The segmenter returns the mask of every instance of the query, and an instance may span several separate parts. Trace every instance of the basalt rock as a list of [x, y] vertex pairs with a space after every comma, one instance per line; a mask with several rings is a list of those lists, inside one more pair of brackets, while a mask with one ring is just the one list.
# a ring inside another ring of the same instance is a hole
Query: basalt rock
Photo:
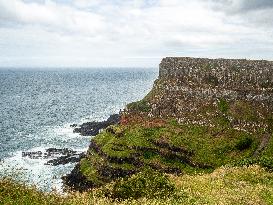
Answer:
[[67, 164], [70, 163], [75, 163], [80, 161], [80, 160], [84, 155], [84, 153], [82, 153], [75, 151], [71, 149], [65, 148], [49, 148], [44, 151], [46, 152], [41, 151], [23, 152], [22, 153], [22, 157], [27, 157], [31, 159], [50, 159], [44, 164], [54, 166]]
[[67, 175], [62, 177], [63, 183], [64, 181], [65, 189], [71, 190], [70, 189], [79, 191], [80, 192], [85, 191], [93, 187], [93, 183], [87, 180], [85, 176], [81, 173], [80, 168], [80, 164], [77, 164], [71, 172], [71, 173]]
[[115, 115], [111, 115], [106, 121], [98, 122], [95, 121], [91, 122], [84, 123], [77, 128], [74, 129], [74, 133], [79, 133], [84, 136], [93, 136], [97, 135], [100, 131], [101, 130], [106, 128], [111, 125], [118, 124], [120, 120], [120, 115], [118, 114], [113, 114]]
[[80, 161], [80, 159], [84, 157], [85, 155], [85, 153], [83, 152], [81, 153], [77, 153], [77, 154], [61, 156], [55, 159], [50, 160], [46, 162], [46, 165], [53, 165], [51, 166], [64, 165], [70, 163], [76, 163]]

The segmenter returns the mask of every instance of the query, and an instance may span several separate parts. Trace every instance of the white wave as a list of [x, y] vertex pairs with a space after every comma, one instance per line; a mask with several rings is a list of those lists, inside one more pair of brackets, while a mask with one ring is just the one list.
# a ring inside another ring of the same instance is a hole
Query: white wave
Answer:
[[[30, 185], [35, 185], [39, 189], [45, 191], [52, 191], [54, 190], [60, 193], [64, 192], [63, 191], [62, 186], [62, 181], [61, 177], [71, 172], [75, 165], [76, 164], [68, 163], [70, 164], [56, 166], [46, 165], [45, 164], [49, 159], [40, 158], [38, 159], [34, 159], [27, 157], [22, 157], [22, 151], [17, 151], [10, 157], [3, 160], [0, 165], [0, 175], [4, 176], [8, 176], [24, 182]], [[26, 151], [29, 152], [35, 152], [40, 151], [44, 153], [47, 148], [45, 147], [36, 147]], [[86, 150], [81, 149], [80, 149], [74, 151], [84, 151]]]

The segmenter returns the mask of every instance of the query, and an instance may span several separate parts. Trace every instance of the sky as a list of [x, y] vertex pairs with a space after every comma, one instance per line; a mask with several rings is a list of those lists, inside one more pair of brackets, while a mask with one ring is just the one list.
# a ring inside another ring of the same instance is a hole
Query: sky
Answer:
[[0, 0], [0, 67], [130, 67], [157, 67], [163, 57], [170, 56], [182, 56], [220, 58], [240, 58], [273, 60], [273, 0], [267, 0]]

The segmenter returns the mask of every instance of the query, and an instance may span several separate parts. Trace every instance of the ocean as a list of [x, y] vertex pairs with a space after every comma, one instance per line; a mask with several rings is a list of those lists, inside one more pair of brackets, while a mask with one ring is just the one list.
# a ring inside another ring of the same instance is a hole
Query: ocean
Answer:
[[62, 182], [61, 177], [71, 171], [75, 165], [71, 163], [57, 166], [45, 165], [47, 159], [34, 159], [22, 156], [23, 152], [45, 151], [48, 148], [65, 148], [72, 149], [76, 151], [87, 151], [91, 137], [85, 137], [78, 134], [74, 133], [71, 124], [79, 124], [90, 121], [101, 121], [107, 119], [111, 114], [118, 113], [120, 109], [123, 109], [127, 103], [142, 99], [149, 91], [158, 75], [157, 68], [144, 69], [138, 68], [129, 68], [75, 69], [50, 69], [52, 70], [41, 69], [37, 70], [33, 69], [0, 69], [0, 175], [10, 175], [26, 182], [46, 191], [55, 190], [62, 191]]

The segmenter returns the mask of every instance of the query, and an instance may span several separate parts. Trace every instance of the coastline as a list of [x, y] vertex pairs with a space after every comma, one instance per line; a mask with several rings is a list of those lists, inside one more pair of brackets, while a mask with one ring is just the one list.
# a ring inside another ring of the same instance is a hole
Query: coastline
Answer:
[[[241, 59], [237, 60], [227, 59], [173, 58], [163, 58], [159, 68], [159, 76], [150, 92], [140, 101], [129, 103], [121, 113], [119, 123], [106, 127], [92, 138], [87, 152], [74, 169], [71, 174], [63, 178], [65, 182], [70, 188], [80, 191], [85, 191], [90, 188], [100, 187], [120, 178], [126, 178], [142, 171], [148, 167], [161, 172], [172, 174], [209, 173], [226, 164], [239, 164], [246, 159], [258, 163], [263, 164], [262, 160], [264, 156], [262, 150], [270, 149], [269, 145], [271, 137], [271, 120], [272, 109], [270, 105], [273, 98], [271, 91], [271, 80], [267, 77], [273, 69], [273, 63], [268, 61], [254, 61]], [[245, 69], [253, 67], [252, 74], [246, 78]], [[261, 136], [261, 129], [268, 134]], [[262, 82], [266, 79], [270, 80], [266, 85]], [[83, 133], [89, 133], [88, 129], [84, 129]], [[267, 136], [267, 140], [263, 140], [263, 136]], [[253, 116], [249, 117], [249, 111]], [[264, 142], [262, 146], [260, 144], [262, 140]]]
[[[10, 193], [17, 193], [13, 201], [29, 200], [33, 202], [42, 199], [48, 204], [48, 202], [56, 204], [97, 204], [190, 204], [194, 203], [203, 204], [235, 204], [248, 203], [255, 204], [271, 202], [273, 191], [272, 187], [273, 153], [273, 114], [272, 105], [273, 94], [272, 90], [273, 80], [269, 74], [273, 71], [272, 62], [239, 60], [179, 58], [165, 58], [160, 65], [160, 76], [154, 83], [152, 90], [141, 100], [127, 104], [124, 110], [120, 112], [118, 118], [113, 118], [100, 122], [88, 122], [81, 125], [72, 124], [70, 128], [83, 135], [96, 135], [91, 138], [87, 152], [79, 157], [78, 162], [72, 171], [62, 178], [66, 195], [41, 192], [19, 183], [4, 179], [0, 182], [5, 192], [4, 199], [9, 200]], [[256, 74], [257, 69], [249, 76], [245, 76], [244, 71], [253, 65], [257, 67], [266, 66], [259, 70], [260, 75]], [[56, 150], [52, 148], [48, 151], [57, 151], [75, 154], [73, 150]]]

